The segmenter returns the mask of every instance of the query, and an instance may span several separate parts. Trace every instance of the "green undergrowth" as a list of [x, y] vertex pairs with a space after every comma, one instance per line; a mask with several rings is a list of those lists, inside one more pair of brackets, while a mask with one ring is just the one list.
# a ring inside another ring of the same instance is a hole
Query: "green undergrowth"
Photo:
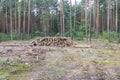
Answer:
[[33, 68], [31, 66], [24, 63], [22, 61], [20, 58], [15, 56], [16, 57], [8, 57], [0, 58], [0, 65], [1, 63], [0, 68], [0, 79], [10, 80], [14, 80], [14, 79], [19, 77], [25, 74], [30, 70]]

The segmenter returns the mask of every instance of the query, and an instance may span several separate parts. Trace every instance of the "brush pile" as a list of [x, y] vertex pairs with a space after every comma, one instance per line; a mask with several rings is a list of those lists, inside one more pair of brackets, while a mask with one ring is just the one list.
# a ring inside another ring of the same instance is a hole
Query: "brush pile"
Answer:
[[44, 38], [39, 38], [35, 41], [32, 41], [32, 45], [37, 46], [56, 46], [60, 47], [71, 46], [73, 45], [73, 41], [69, 38], [65, 37], [46, 37]]

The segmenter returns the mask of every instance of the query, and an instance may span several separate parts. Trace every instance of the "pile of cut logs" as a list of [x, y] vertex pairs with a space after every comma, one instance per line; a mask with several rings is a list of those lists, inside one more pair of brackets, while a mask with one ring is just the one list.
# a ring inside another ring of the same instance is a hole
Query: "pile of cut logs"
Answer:
[[65, 37], [46, 37], [44, 38], [40, 38], [35, 41], [32, 41], [32, 45], [37, 46], [56, 46], [60, 47], [71, 46], [73, 45], [73, 41], [69, 38]]

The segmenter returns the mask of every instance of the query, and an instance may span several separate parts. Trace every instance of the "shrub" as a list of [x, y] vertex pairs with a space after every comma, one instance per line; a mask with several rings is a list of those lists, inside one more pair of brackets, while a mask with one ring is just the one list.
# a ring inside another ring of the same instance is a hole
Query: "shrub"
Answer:
[[[114, 31], [110, 32], [110, 39], [113, 40], [117, 39], [118, 38], [118, 34]], [[99, 38], [104, 39], [108, 39], [108, 35], [107, 31], [104, 31], [103, 33], [99, 35]]]
[[58, 33], [54, 36], [60, 36], [60, 33]]
[[113, 30], [110, 34], [111, 40], [116, 40], [118, 37], [118, 33], [117, 33], [114, 31]]
[[37, 31], [35, 31], [30, 35], [32, 39], [33, 38], [36, 37], [41, 36], [42, 32], [41, 33], [38, 29]]
[[19, 39], [18, 38], [19, 34], [18, 34], [16, 30], [12, 32], [13, 40]]
[[[86, 36], [86, 27], [84, 26], [80, 26], [79, 30], [77, 31], [73, 30], [73, 37], [76, 38], [85, 38]], [[94, 37], [95, 35], [93, 28], [91, 28], [90, 34], [91, 32], [91, 37]]]
[[5, 41], [9, 40], [8, 35], [3, 33], [0, 33], [0, 41]]

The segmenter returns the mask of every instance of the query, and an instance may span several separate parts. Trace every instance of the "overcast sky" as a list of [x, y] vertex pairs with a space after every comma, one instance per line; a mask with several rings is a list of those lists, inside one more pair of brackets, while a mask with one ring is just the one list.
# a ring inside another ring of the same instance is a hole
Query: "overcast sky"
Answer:
[[[75, 0], [72, 0], [72, 4], [76, 3], [75, 2]], [[77, 2], [81, 2], [81, 0], [76, 0]]]
[[[75, 2], [75, 0], [72, 0], [72, 4], [76, 3]], [[80, 0], [76, 0], [78, 3], [82, 1]], [[59, 1], [61, 0], [57, 0]]]

